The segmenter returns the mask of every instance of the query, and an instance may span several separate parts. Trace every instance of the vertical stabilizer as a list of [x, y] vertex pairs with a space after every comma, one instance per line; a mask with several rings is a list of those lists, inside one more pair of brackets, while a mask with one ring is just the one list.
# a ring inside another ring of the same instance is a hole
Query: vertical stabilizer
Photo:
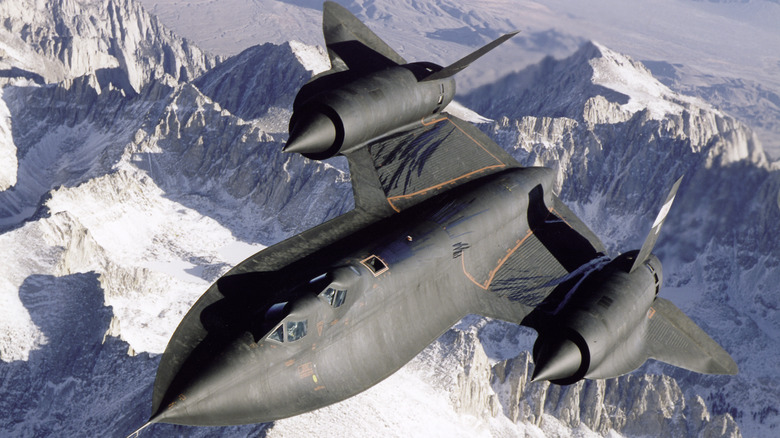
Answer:
[[654, 247], [663, 224], [670, 210], [683, 177], [680, 177], [674, 184], [653, 224], [652, 228], [645, 241], [630, 270], [632, 272], [639, 267], [643, 265], [645, 261], [650, 255]]
[[406, 64], [405, 60], [350, 12], [339, 4], [327, 0], [323, 6], [323, 33], [329, 57], [334, 71], [349, 69], [364, 73], [379, 70], [393, 65]]
[[444, 79], [452, 76], [469, 66], [470, 64], [486, 54], [519, 32], [519, 30], [503, 35], [452, 64], [438, 71], [423, 79], [423, 81], [428, 81]]

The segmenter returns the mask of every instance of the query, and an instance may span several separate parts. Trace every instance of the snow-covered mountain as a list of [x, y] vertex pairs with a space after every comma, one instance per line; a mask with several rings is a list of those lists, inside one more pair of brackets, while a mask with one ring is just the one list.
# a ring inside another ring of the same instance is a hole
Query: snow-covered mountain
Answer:
[[[351, 0], [341, 2], [409, 60], [428, 60], [446, 65], [502, 33], [519, 29], [520, 34], [459, 75], [458, 84], [460, 91], [491, 83], [507, 72], [518, 71], [550, 55], [560, 58], [569, 56], [585, 41], [593, 40], [640, 60], [650, 60], [648, 66], [661, 73], [657, 66], [665, 66], [664, 75], [674, 75], [678, 80], [667, 82], [673, 89], [697, 96], [716, 97], [716, 104], [753, 127], [770, 155], [780, 158], [780, 126], [776, 123], [780, 112], [780, 25], [780, 2], [773, 0], [698, 1], [694, 0], [593, 0], [586, 2], [563, 0], [477, 0], [469, 1]], [[138, 0], [176, 32], [194, 40], [203, 48], [229, 56], [261, 42], [281, 43], [293, 39], [310, 44], [322, 44], [321, 25], [321, 0], [222, 0], [218, 2], [197, 2], [190, 0]]]
[[714, 394], [729, 394], [718, 409], [727, 408], [743, 425], [749, 436], [760, 436], [762, 423], [770, 424], [780, 393], [774, 365], [778, 360], [776, 341], [779, 328], [777, 281], [778, 239], [773, 233], [780, 218], [778, 165], [768, 161], [751, 129], [701, 100], [674, 93], [652, 77], [641, 64], [597, 44], [587, 44], [571, 57], [557, 62], [551, 59], [467, 95], [462, 101], [498, 122], [484, 128], [528, 165], [544, 165], [557, 169], [561, 196], [615, 252], [639, 247], [670, 182], [684, 173], [685, 181], [656, 249], [664, 264], [665, 289], [661, 293], [677, 303], [730, 351], [740, 365], [740, 375], [732, 379], [699, 376], [666, 367], [646, 366], [675, 377], [681, 385]]
[[[156, 365], [173, 329], [198, 296], [231, 266], [257, 250], [352, 208], [351, 190], [343, 159], [322, 163], [280, 153], [294, 93], [313, 73], [328, 67], [323, 50], [295, 42], [255, 46], [222, 62], [169, 33], [132, 1], [89, 2], [89, 16], [77, 13], [84, 3], [71, 0], [37, 3], [9, 0], [0, 6], [9, 18], [0, 32], [3, 68], [0, 109], [0, 174], [9, 176], [0, 197], [0, 369], [4, 397], [0, 401], [0, 436], [39, 436], [62, 434], [124, 436], [148, 418]], [[687, 175], [656, 250], [665, 264], [666, 294], [733, 354], [742, 371], [737, 377], [701, 376], [654, 363], [621, 378], [562, 387], [528, 383], [533, 367], [528, 352], [535, 336], [532, 330], [475, 316], [465, 318], [398, 373], [357, 397], [321, 410], [271, 424], [226, 428], [189, 428], [154, 424], [143, 436], [494, 436], [741, 436], [765, 436], [777, 428], [780, 391], [778, 380], [778, 237], [773, 234], [778, 218], [778, 173], [749, 127], [700, 100], [675, 93], [659, 82], [641, 64], [602, 45], [589, 42], [563, 61], [547, 60], [458, 98], [494, 121], [481, 127], [523, 162], [557, 169], [560, 196], [616, 251], [638, 248], [669, 184], [683, 172]]]

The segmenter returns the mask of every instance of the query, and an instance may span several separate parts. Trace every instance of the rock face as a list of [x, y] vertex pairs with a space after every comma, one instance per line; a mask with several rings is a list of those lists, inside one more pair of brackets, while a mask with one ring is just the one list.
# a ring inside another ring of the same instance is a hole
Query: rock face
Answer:
[[[293, 100], [301, 84], [307, 82], [313, 74], [330, 69], [328, 57], [320, 47], [315, 48], [292, 41], [278, 46], [270, 43], [252, 47], [229, 59], [195, 81], [194, 85], [201, 91], [233, 114], [246, 120], [262, 119], [265, 125], [272, 125], [280, 132], [286, 132]], [[270, 70], [280, 71], [280, 76], [272, 77], [266, 74]]]
[[624, 436], [712, 436], [713, 431], [718, 431], [715, 436], [742, 437], [738, 425], [729, 413], [712, 415], [700, 395], [686, 396], [676, 381], [667, 375], [632, 374], [613, 379], [580, 382], [563, 387], [544, 382], [530, 383], [534, 367], [530, 352], [523, 351], [509, 358], [497, 360], [483, 346], [491, 341], [487, 333], [511, 332], [510, 324], [473, 317], [469, 317], [444, 335], [432, 346], [427, 349], [410, 364], [424, 375], [426, 380], [450, 395], [453, 404], [459, 412], [479, 418], [493, 418], [504, 416], [513, 423], [532, 425], [549, 434], [561, 427], [571, 430], [588, 431], [599, 437], [617, 433]]
[[2, 54], [0, 64], [9, 73], [15, 68], [18, 75], [49, 83], [54, 83], [94, 73], [102, 83], [113, 82], [115, 86], [137, 92], [152, 80], [160, 80], [165, 74], [183, 83], [193, 79], [215, 65], [217, 59], [205, 53], [163, 28], [156, 17], [149, 15], [136, 3], [130, 0], [103, 0], [99, 1], [65, 0], [9, 1], [0, 5], [0, 16], [5, 17], [0, 34]]
[[[665, 290], [661, 293], [678, 303], [737, 359], [741, 373], [733, 379], [692, 376], [677, 370], [663, 369], [689, 386], [696, 384], [718, 392], [726, 384], [729, 402], [719, 406], [712, 404], [718, 415], [727, 412], [738, 419], [745, 416], [759, 418], [765, 406], [775, 406], [778, 382], [773, 371], [758, 365], [777, 362], [771, 338], [778, 332], [777, 297], [766, 285], [777, 283], [778, 241], [773, 225], [780, 217], [777, 198], [780, 187], [776, 163], [769, 163], [752, 131], [742, 123], [699, 100], [674, 93], [654, 79], [640, 63], [591, 43], [566, 60], [547, 60], [537, 66], [505, 78], [502, 83], [478, 90], [463, 99], [465, 103], [498, 121], [484, 129], [500, 143], [512, 147], [517, 158], [528, 165], [542, 165], [557, 169], [561, 196], [614, 252], [638, 248], [672, 179], [685, 174], [684, 184], [655, 250], [665, 265]], [[746, 396], [757, 385], [752, 401]], [[764, 417], [759, 423], [777, 422]], [[514, 102], [506, 96], [520, 96]]]
[[[132, 2], [28, 2], [16, 0], [0, 4], [6, 18], [0, 31], [2, 81], [0, 91], [0, 370], [4, 396], [0, 403], [0, 435], [29, 436], [65, 433], [124, 435], [144, 423], [148, 413], [156, 365], [172, 331], [198, 295], [231, 266], [257, 250], [349, 210], [354, 205], [343, 159], [322, 163], [280, 153], [295, 91], [314, 73], [326, 68], [324, 51], [296, 43], [256, 46], [221, 64], [168, 32]], [[152, 426], [159, 433], [197, 436], [314, 433], [334, 436], [362, 433], [357, 424], [371, 424], [389, 436], [417, 430], [403, 421], [426, 421], [426, 404], [444, 400], [434, 415], [456, 421], [461, 434], [589, 436], [740, 436], [741, 429], [760, 436], [778, 424], [777, 344], [779, 299], [770, 286], [778, 283], [778, 174], [747, 127], [702, 102], [668, 91], [640, 64], [597, 44], [588, 44], [566, 61], [550, 60], [465, 97], [468, 104], [498, 121], [482, 127], [526, 165], [548, 165], [557, 170], [561, 195], [615, 252], [639, 246], [669, 183], [682, 172], [687, 176], [657, 247], [665, 266], [666, 285], [686, 312], [735, 355], [742, 373], [734, 378], [700, 376], [652, 363], [630, 376], [563, 387], [528, 382], [534, 366], [528, 353], [535, 333], [517, 326], [470, 315], [389, 380], [409, 397], [396, 403], [398, 388], [380, 386], [347, 403], [272, 424], [220, 429]]]

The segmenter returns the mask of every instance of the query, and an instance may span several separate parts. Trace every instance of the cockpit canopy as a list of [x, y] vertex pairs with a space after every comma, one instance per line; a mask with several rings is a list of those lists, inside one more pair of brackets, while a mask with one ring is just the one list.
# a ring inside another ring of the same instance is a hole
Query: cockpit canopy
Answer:
[[326, 303], [333, 309], [338, 309], [346, 303], [349, 291], [359, 287], [360, 271], [353, 266], [343, 266], [333, 271], [316, 277], [309, 281], [306, 287], [307, 292], [290, 302], [276, 303], [267, 310], [264, 318], [268, 327], [272, 328], [265, 337], [269, 340], [281, 343], [288, 342], [294, 342], [305, 337], [308, 331], [308, 321], [307, 317], [317, 311], [315, 304], [318, 300], [308, 293], [319, 291], [316, 296], [322, 302]]
[[347, 290], [345, 289], [338, 289], [329, 286], [322, 292], [318, 296], [324, 300], [334, 308], [340, 307], [344, 302], [346, 298]]
[[288, 321], [285, 323], [279, 324], [279, 326], [269, 334], [268, 339], [278, 342], [294, 342], [306, 336], [308, 325], [308, 320], [304, 320], [300, 321]]

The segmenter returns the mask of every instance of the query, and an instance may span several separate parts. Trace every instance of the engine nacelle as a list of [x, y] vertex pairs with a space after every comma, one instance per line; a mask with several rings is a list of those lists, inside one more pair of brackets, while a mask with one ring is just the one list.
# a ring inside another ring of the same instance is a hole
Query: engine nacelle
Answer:
[[660, 287], [662, 274], [660, 261], [654, 256], [650, 256], [644, 267], [629, 273], [637, 252], [633, 251], [620, 256], [598, 271], [591, 273], [576, 290], [572, 290], [547, 321], [537, 328], [539, 336], [534, 346], [533, 355], [536, 365], [533, 380], [549, 380], [558, 384], [571, 384], [583, 378], [605, 378], [618, 376], [636, 369], [646, 360], [645, 345], [648, 312]]
[[[441, 67], [428, 63], [415, 63], [392, 67], [352, 79], [337, 87], [329, 88], [329, 84], [336, 81], [330, 76], [343, 74], [335, 73], [316, 78], [301, 91], [295, 105], [289, 128], [290, 136], [284, 151], [297, 152], [311, 159], [324, 159], [340, 153], [347, 153], [379, 137], [421, 121], [425, 118], [442, 110], [454, 97], [455, 83], [453, 78], [428, 81], [421, 80]], [[328, 84], [318, 85], [318, 80]]]

